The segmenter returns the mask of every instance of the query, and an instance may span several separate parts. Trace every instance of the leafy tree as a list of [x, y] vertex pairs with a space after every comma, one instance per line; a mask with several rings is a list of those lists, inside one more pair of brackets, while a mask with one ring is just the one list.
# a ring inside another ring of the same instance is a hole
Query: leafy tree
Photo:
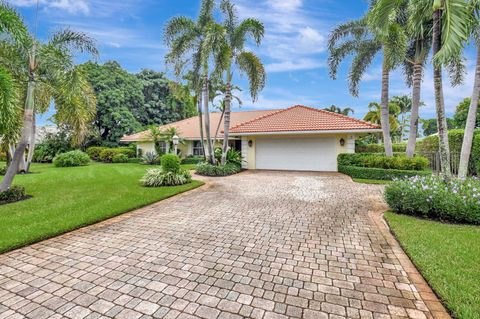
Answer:
[[[375, 102], [371, 102], [368, 107], [370, 111], [365, 115], [364, 120], [375, 124], [380, 124], [382, 120], [382, 108], [380, 104]], [[399, 125], [397, 118], [398, 112], [399, 114], [399, 109], [397, 105], [393, 103], [389, 103], [389, 125], [392, 132], [396, 131], [398, 129]]]
[[[471, 104], [471, 98], [466, 98], [458, 104], [453, 118], [455, 128], [464, 129], [465, 129], [467, 121], [467, 119]], [[475, 128], [480, 128], [480, 109], [477, 108], [477, 115], [476, 119]]]
[[266, 75], [265, 69], [260, 59], [252, 52], [246, 50], [245, 47], [248, 36], [252, 39], [256, 45], [259, 45], [264, 35], [264, 26], [259, 20], [251, 18], [246, 19], [239, 22], [237, 14], [234, 6], [230, 0], [222, 0], [220, 7], [225, 17], [224, 26], [226, 33], [226, 42], [222, 52], [219, 55], [219, 60], [216, 66], [225, 70], [226, 76], [226, 89], [224, 101], [224, 136], [221, 161], [222, 166], [226, 164], [227, 155], [229, 143], [229, 136], [232, 94], [232, 83], [235, 69], [247, 75], [249, 83], [250, 93], [252, 100], [256, 101], [259, 92], [265, 87]]
[[[423, 135], [425, 136], [429, 136], [438, 133], [437, 119], [433, 118], [434, 119], [420, 119], [420, 123], [422, 124]], [[455, 125], [455, 121], [453, 119], [447, 118], [447, 125], [448, 129], [452, 129], [456, 127]]]
[[341, 114], [347, 116], [351, 115], [350, 114], [350, 113], [354, 114], [354, 110], [353, 109], [349, 107], [343, 108], [343, 109], [334, 105], [332, 105], [329, 107], [324, 109], [324, 110], [329, 111], [335, 113]]
[[29, 147], [29, 160], [33, 156], [34, 146], [35, 112], [43, 112], [53, 99], [56, 110], [55, 118], [60, 123], [72, 127], [74, 131], [74, 141], [78, 143], [84, 138], [90, 121], [95, 113], [96, 101], [94, 94], [83, 73], [74, 63], [74, 54], [78, 52], [86, 52], [94, 55], [98, 54], [93, 40], [85, 35], [68, 29], [57, 32], [45, 43], [38, 42], [34, 36], [30, 35], [22, 20], [15, 10], [2, 2], [0, 6], [0, 32], [4, 33], [0, 46], [0, 65], [12, 74], [18, 85], [20, 98], [24, 101], [22, 124], [17, 126], [21, 129], [20, 139], [17, 144], [10, 164], [0, 187], [1, 192], [9, 189], [24, 157], [25, 151]]
[[135, 76], [122, 69], [117, 62], [111, 61], [102, 65], [92, 62], [87, 62], [81, 66], [82, 70], [86, 73], [88, 80], [93, 87], [96, 94], [98, 102], [97, 107], [97, 114], [93, 126], [100, 137], [101, 143], [111, 146], [117, 145], [119, 141], [124, 135], [134, 133], [142, 129], [142, 125], [134, 115], [134, 110], [142, 110], [144, 106], [144, 98], [142, 90], [142, 82]]

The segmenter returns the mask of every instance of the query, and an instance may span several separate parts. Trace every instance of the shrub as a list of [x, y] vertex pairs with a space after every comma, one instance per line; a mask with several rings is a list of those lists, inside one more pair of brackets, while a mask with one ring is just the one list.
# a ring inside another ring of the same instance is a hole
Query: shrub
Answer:
[[429, 176], [422, 176], [412, 177], [408, 179], [398, 180], [387, 186], [385, 192], [385, 198], [392, 210], [399, 213], [457, 222], [463, 222], [475, 224], [480, 224], [480, 180], [471, 178], [463, 180], [459, 179], [454, 179], [447, 183], [441, 176], [433, 175]]
[[[382, 144], [356, 144], [355, 149], [356, 153], [383, 153], [385, 152], [384, 145]], [[407, 144], [405, 143], [396, 143], [392, 144], [393, 152], [405, 153]]]
[[7, 154], [4, 152], [0, 152], [0, 161], [4, 162], [7, 161]]
[[128, 158], [128, 162], [127, 160], [128, 163], [133, 163], [137, 164], [142, 162], [142, 159], [140, 158]]
[[67, 152], [73, 150], [71, 138], [64, 132], [60, 132], [56, 134], [47, 134], [44, 140], [40, 143], [35, 146], [35, 148], [32, 160], [35, 162], [44, 163], [48, 163], [52, 162], [54, 157], [59, 154]]
[[140, 181], [144, 187], [149, 187], [172, 186], [182, 185], [191, 182], [191, 175], [188, 171], [180, 169], [176, 172], [166, 172], [161, 169], [149, 169]]
[[241, 171], [241, 167], [237, 165], [233, 164], [227, 164], [223, 166], [221, 165], [215, 166], [217, 165], [212, 165], [208, 163], [200, 163], [196, 165], [196, 173], [200, 175], [209, 176], [226, 176], [235, 174]]
[[351, 166], [375, 168], [407, 170], [424, 170], [428, 167], [429, 163], [428, 159], [420, 156], [416, 156], [412, 158], [409, 158], [404, 155], [401, 155], [390, 157], [380, 154], [364, 153], [353, 153], [351, 154], [340, 154], [338, 157], [338, 164], [344, 166]]
[[60, 154], [56, 156], [53, 160], [54, 165], [57, 167], [66, 167], [85, 166], [89, 164], [90, 160], [89, 156], [85, 153], [81, 151], [77, 150], [73, 151], [72, 151], [65, 153]]
[[11, 187], [7, 190], [3, 192], [0, 192], [0, 205], [3, 204], [11, 203], [19, 201], [24, 199], [27, 198], [26, 191], [25, 193], [25, 188], [21, 186], [16, 185]]
[[180, 159], [177, 155], [171, 154], [166, 154], [161, 157], [161, 163], [162, 169], [164, 172], [168, 172], [177, 173], [180, 169], [181, 168]]
[[123, 147], [119, 148], [108, 148], [104, 149], [100, 152], [99, 159], [104, 162], [107, 163], [112, 163], [113, 161], [113, 157], [118, 154], [123, 154], [127, 156], [128, 158], [132, 158], [136, 155], [134, 150], [128, 147]]
[[160, 164], [160, 159], [158, 155], [156, 153], [152, 152], [147, 152], [143, 155], [142, 159], [142, 163], [148, 165], [156, 165]]
[[[227, 152], [226, 161], [227, 164], [234, 164], [240, 166], [242, 165], [242, 160], [241, 153], [233, 149], [229, 149]], [[217, 162], [220, 163], [221, 161], [222, 153], [222, 149], [220, 148], [216, 148], [215, 151], [215, 157]]]
[[181, 164], [197, 164], [203, 161], [204, 161], [204, 157], [198, 156], [190, 156], [186, 158], [184, 158], [181, 162]]
[[0, 176], [4, 176], [6, 173], [8, 168], [7, 166], [3, 166], [1, 167], [0, 168]]
[[128, 163], [129, 159], [126, 154], [115, 154], [112, 158], [112, 163]]
[[353, 178], [365, 179], [382, 180], [391, 180], [395, 178], [401, 178], [415, 176], [419, 175], [424, 176], [431, 175], [431, 172], [427, 171], [402, 170], [394, 169], [371, 168], [363, 167], [351, 166], [339, 165], [337, 170], [341, 173], [348, 175]]
[[100, 161], [100, 153], [104, 150], [108, 148], [104, 147], [98, 146], [94, 146], [86, 149], [86, 152], [92, 160], [96, 161]]

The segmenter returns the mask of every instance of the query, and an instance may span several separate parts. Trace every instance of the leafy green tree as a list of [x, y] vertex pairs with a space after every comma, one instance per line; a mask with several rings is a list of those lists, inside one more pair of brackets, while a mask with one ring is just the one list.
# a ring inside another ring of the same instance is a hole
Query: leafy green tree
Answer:
[[[466, 98], [457, 105], [455, 113], [453, 119], [455, 126], [455, 128], [464, 129], [465, 129], [470, 108], [471, 104], [471, 98]], [[475, 128], [480, 128], [480, 108], [479, 110], [477, 106], [477, 115], [476, 119]]]
[[120, 139], [125, 135], [137, 132], [142, 129], [142, 125], [134, 115], [134, 110], [142, 110], [144, 105], [144, 96], [142, 90], [142, 82], [134, 75], [129, 73], [125, 70], [115, 61], [111, 61], [102, 65], [94, 62], [87, 62], [81, 66], [94, 90], [97, 96], [97, 114], [93, 126], [97, 132], [100, 138], [100, 143], [111, 146], [117, 145]]
[[[380, 104], [375, 102], [371, 102], [368, 107], [370, 111], [365, 115], [364, 120], [370, 122], [374, 124], [380, 124], [382, 120], [382, 108]], [[396, 131], [398, 129], [399, 125], [397, 118], [399, 111], [399, 107], [393, 103], [389, 103], [389, 125], [392, 132]]]
[[225, 17], [224, 26], [226, 33], [226, 44], [223, 48], [223, 52], [219, 56], [218, 67], [225, 69], [226, 77], [226, 89], [224, 101], [224, 135], [221, 162], [222, 166], [226, 164], [227, 155], [229, 143], [229, 136], [232, 94], [232, 83], [235, 69], [248, 76], [250, 95], [253, 101], [256, 101], [259, 92], [265, 87], [266, 75], [265, 69], [260, 59], [252, 52], [246, 50], [245, 46], [249, 36], [257, 46], [259, 45], [264, 35], [264, 26], [259, 20], [251, 18], [246, 19], [239, 22], [238, 17], [233, 4], [230, 0], [222, 0], [220, 7]]
[[87, 131], [88, 124], [94, 116], [96, 104], [95, 96], [83, 73], [74, 63], [74, 54], [78, 52], [90, 53], [94, 55], [98, 54], [93, 40], [84, 34], [67, 29], [54, 33], [46, 43], [38, 42], [34, 36], [30, 35], [22, 20], [15, 10], [2, 2], [0, 6], [0, 32], [4, 33], [0, 46], [0, 66], [9, 70], [18, 84], [19, 96], [24, 98], [23, 115], [20, 138], [17, 144], [10, 164], [0, 187], [1, 192], [9, 189], [25, 155], [25, 151], [29, 146], [29, 158], [33, 157], [34, 145], [34, 114], [46, 109], [53, 99], [56, 111], [55, 119], [60, 123], [68, 125], [74, 129], [74, 141], [78, 143], [83, 139]]
[[[439, 133], [438, 132], [437, 119], [433, 118], [434, 119], [420, 119], [420, 123], [422, 124], [423, 136], [428, 136]], [[447, 125], [448, 129], [452, 129], [456, 127], [455, 122], [453, 119], [447, 118]]]
[[329, 107], [324, 109], [324, 110], [329, 111], [335, 113], [341, 114], [347, 116], [351, 115], [350, 114], [350, 113], [354, 114], [354, 110], [353, 109], [349, 107], [343, 108], [343, 109], [334, 105], [332, 105]]

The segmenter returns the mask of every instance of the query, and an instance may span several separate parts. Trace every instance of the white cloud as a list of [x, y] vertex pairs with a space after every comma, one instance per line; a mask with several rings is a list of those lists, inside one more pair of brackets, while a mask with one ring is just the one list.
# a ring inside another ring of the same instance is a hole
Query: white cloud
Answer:
[[[90, 13], [90, 7], [86, 0], [39, 0], [39, 7], [42, 8], [65, 11], [71, 14], [82, 14], [86, 15]], [[16, 6], [23, 7], [27, 7], [36, 6], [38, 0], [10, 0], [11, 3]]]

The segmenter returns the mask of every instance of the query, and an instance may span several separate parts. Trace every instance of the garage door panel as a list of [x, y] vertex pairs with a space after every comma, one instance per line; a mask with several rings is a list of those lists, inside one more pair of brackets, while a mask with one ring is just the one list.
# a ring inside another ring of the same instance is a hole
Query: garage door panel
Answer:
[[337, 171], [336, 156], [336, 149], [335, 138], [288, 138], [276, 139], [262, 138], [256, 140], [256, 169], [287, 170], [316, 171]]

